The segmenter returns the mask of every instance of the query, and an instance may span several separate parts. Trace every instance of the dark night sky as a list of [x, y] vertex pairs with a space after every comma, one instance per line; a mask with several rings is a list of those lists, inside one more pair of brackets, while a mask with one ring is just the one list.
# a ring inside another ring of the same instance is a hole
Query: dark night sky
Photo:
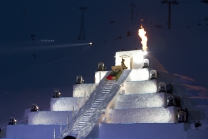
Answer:
[[[149, 52], [151, 53], [161, 62], [168, 72], [187, 76], [192, 78], [196, 81], [196, 85], [203, 86], [208, 88], [207, 75], [208, 68], [207, 61], [208, 44], [207, 40], [208, 30], [208, 21], [204, 20], [208, 12], [208, 4], [202, 3], [198, 0], [178, 0], [179, 5], [172, 5], [172, 30], [167, 30], [168, 4], [161, 4], [161, 0], [113, 0], [98, 1], [90, 0], [51, 0], [49, 1], [37, 0], [10, 0], [0, 0], [0, 60], [1, 66], [0, 71], [1, 75], [0, 82], [0, 102], [1, 106], [5, 106], [0, 112], [3, 120], [7, 119], [15, 111], [7, 110], [19, 104], [21, 109], [20, 113], [17, 117], [23, 115], [24, 109], [30, 107], [31, 103], [37, 102], [45, 108], [49, 106], [50, 97], [53, 95], [53, 88], [59, 88], [64, 96], [71, 96], [72, 88], [76, 75], [82, 74], [86, 83], [90, 83], [94, 81], [94, 73], [97, 68], [97, 63], [103, 61], [109, 70], [114, 63], [114, 54], [121, 49], [130, 50], [137, 48], [141, 49], [140, 39], [137, 34], [140, 24], [140, 18], [144, 19], [143, 25], [147, 32]], [[85, 17], [85, 32], [86, 40], [78, 40], [81, 22], [81, 13], [80, 6], [86, 6]], [[89, 42], [93, 41], [95, 45], [91, 47], [87, 45], [61, 48], [50, 48], [50, 46], [56, 46], [68, 44], [76, 44]], [[131, 9], [130, 2], [137, 4], [134, 10], [134, 20], [131, 20]], [[41, 43], [40, 39], [52, 39], [56, 41], [50, 43]], [[31, 33], [35, 35], [36, 44], [33, 44], [30, 37]], [[132, 37], [126, 37], [128, 30], [132, 33]], [[162, 29], [155, 28], [156, 25], [163, 25]], [[109, 21], [116, 21], [110, 25]], [[6, 122], [1, 120], [0, 125]], [[36, 54], [36, 60], [32, 54]], [[5, 105], [7, 101], [12, 102]], [[191, 28], [186, 28], [188, 24]], [[118, 39], [119, 35], [123, 37]]]

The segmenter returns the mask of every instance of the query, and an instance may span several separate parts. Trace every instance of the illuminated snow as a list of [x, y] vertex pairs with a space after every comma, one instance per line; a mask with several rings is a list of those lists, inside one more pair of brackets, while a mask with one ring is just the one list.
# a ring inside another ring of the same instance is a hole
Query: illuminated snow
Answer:
[[139, 94], [152, 93], [156, 93], [157, 91], [157, 81], [155, 80], [149, 80], [145, 81], [141, 81], [127, 82], [124, 83], [124, 87], [121, 89], [125, 89], [125, 94]]
[[67, 122], [67, 118], [68, 118], [70, 122], [72, 118], [72, 116], [76, 114], [76, 110], [75, 112], [71, 111], [40, 111], [36, 112], [32, 112], [28, 113], [28, 124], [31, 125], [40, 125], [38, 124], [47, 125], [51, 125], [56, 124], [58, 125], [62, 123], [62, 124], [66, 124]]
[[106, 75], [107, 71], [99, 71], [95, 72], [95, 82], [96, 84], [99, 83], [102, 78]]
[[130, 67], [134, 69], [142, 68], [144, 64], [143, 59], [144, 59], [143, 56], [143, 51], [141, 50], [136, 50], [132, 51], [124, 51], [116, 52], [115, 59], [115, 64], [116, 66], [121, 65], [122, 56], [125, 60], [126, 58], [125, 63], [129, 70]]
[[95, 90], [96, 86], [96, 84], [75, 84], [77, 85], [73, 85], [73, 97], [89, 97], [91, 93]]
[[53, 111], [70, 111], [77, 110], [84, 104], [86, 99], [88, 98], [84, 97], [86, 98], [82, 97], [62, 97], [60, 98], [51, 98], [50, 105], [50, 110]]
[[135, 108], [123, 109], [113, 109], [109, 110], [108, 117], [110, 123], [175, 123], [176, 121], [176, 113], [174, 107], [169, 107], [165, 108], [163, 107], [160, 107], [156, 108], [145, 108], [139, 109]]
[[138, 81], [149, 80], [149, 72], [148, 68], [143, 68], [145, 69], [132, 69], [131, 73], [130, 74], [127, 78], [126, 81]]
[[165, 93], [152, 93], [148, 94], [140, 94], [124, 95], [118, 95], [117, 98], [115, 106], [115, 109], [121, 109], [136, 108], [157, 107], [165, 107], [166, 105], [166, 97]]
[[[191, 128], [194, 129], [194, 122], [197, 120], [208, 119], [208, 90], [205, 88], [197, 86], [190, 86], [194, 84], [194, 80], [184, 76], [167, 73], [163, 66], [152, 56], [149, 54], [144, 56], [141, 50], [136, 50], [134, 51], [127, 51], [117, 52], [115, 56], [116, 60], [116, 65], [121, 65], [121, 58], [124, 58], [126, 66], [132, 70], [125, 70], [123, 76], [122, 74], [117, 83], [111, 89], [108, 97], [99, 105], [97, 109], [89, 119], [88, 117], [86, 124], [77, 133], [79, 139], [85, 137], [89, 134], [100, 117], [100, 121], [113, 124], [116, 123], [117, 130], [122, 131], [120, 125], [136, 123], [140, 125], [150, 123], [176, 123], [177, 121], [176, 117], [178, 108], [170, 107], [165, 108], [166, 104], [166, 97], [171, 94], [163, 93], [158, 93], [158, 82], [173, 83], [173, 94], [181, 97], [181, 101], [182, 107], [188, 108], [190, 114], [189, 116], [191, 124]], [[70, 125], [66, 130], [63, 136], [70, 134], [70, 130], [75, 127], [77, 127], [79, 122], [83, 122], [81, 118], [84, 114], [85, 110], [89, 109], [92, 103], [95, 99], [105, 87], [106, 82], [104, 78], [109, 72], [107, 71], [95, 71], [95, 84], [77, 84], [73, 86], [73, 97], [51, 98], [51, 104], [50, 102], [51, 111], [47, 111], [29, 112], [28, 117], [28, 126], [16, 125], [12, 126], [8, 126], [9, 128], [7, 137], [17, 138], [20, 137], [28, 138], [33, 137], [30, 139], [43, 138], [52, 138], [52, 136], [42, 132], [53, 133], [53, 129], [57, 129], [57, 124], [59, 128], [62, 124], [66, 125], [68, 121], [76, 126]], [[153, 69], [158, 71], [160, 77], [156, 80], [149, 80], [149, 71]], [[142, 69], [144, 62], [144, 57], [150, 59], [150, 68], [146, 68]], [[161, 130], [155, 129], [152, 131], [147, 130], [144, 134], [151, 133], [155, 133], [159, 131], [161, 134]], [[171, 124], [176, 125], [173, 129], [178, 129], [179, 125], [182, 128], [181, 124]], [[132, 131], [134, 133], [141, 131], [140, 128]], [[204, 128], [206, 124], [206, 131], [207, 129], [207, 123], [202, 123]], [[113, 138], [121, 138], [122, 134]], [[99, 138], [103, 139], [106, 137], [101, 135]], [[97, 129], [103, 133], [102, 128]], [[112, 101], [112, 97], [117, 94]], [[111, 129], [111, 134], [115, 131]], [[24, 128], [24, 132], [20, 131]], [[72, 116], [75, 119], [72, 121]], [[85, 105], [82, 104], [86, 101]], [[60, 132], [56, 133], [60, 135]], [[149, 128], [146, 127], [145, 130]], [[80, 108], [80, 111], [77, 113]], [[162, 131], [164, 131], [163, 127]]]

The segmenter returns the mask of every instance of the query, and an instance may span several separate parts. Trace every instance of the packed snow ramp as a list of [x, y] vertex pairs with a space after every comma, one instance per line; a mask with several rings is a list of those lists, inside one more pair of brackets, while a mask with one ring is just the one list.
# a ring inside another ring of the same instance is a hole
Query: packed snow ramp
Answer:
[[[95, 125], [99, 119], [103, 111], [105, 110], [109, 103], [113, 98], [116, 94], [120, 88], [120, 86], [126, 79], [131, 71], [132, 70], [124, 70], [117, 81], [115, 80], [108, 80], [106, 81], [105, 77], [101, 80], [99, 84], [90, 96], [90, 97], [86, 102], [80, 109], [76, 115], [73, 118], [71, 122], [63, 131], [59, 138], [60, 139], [62, 139], [67, 136], [72, 136], [77, 138], [75, 139], [83, 139], [88, 135]], [[105, 75], [109, 75], [110, 72], [109, 72]]]

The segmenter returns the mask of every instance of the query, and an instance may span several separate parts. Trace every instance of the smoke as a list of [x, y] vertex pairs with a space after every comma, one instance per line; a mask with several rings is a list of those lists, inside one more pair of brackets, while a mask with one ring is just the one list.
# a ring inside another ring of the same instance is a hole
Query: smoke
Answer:
[[142, 26], [141, 24], [141, 29], [138, 30], [138, 34], [142, 40], [141, 42], [143, 51], [147, 51], [148, 47], [147, 46], [147, 41], [148, 39], [146, 35], [146, 32]]

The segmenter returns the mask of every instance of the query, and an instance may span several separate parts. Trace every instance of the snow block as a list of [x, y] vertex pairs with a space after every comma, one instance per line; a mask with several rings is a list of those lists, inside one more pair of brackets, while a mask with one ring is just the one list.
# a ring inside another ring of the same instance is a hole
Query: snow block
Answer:
[[156, 80], [148, 80], [146, 81], [139, 81], [129, 82], [125, 82], [123, 88], [122, 86], [122, 90], [125, 90], [125, 94], [139, 94], [152, 93], [156, 93], [157, 91], [158, 85], [156, 84], [158, 84]]
[[67, 118], [68, 118], [70, 122], [73, 116], [74, 115], [75, 115], [77, 111], [73, 112], [74, 111], [40, 111], [36, 112], [30, 112], [28, 115], [28, 124], [31, 125], [36, 125], [40, 124], [45, 125], [49, 125], [58, 124], [58, 125], [62, 123], [62, 124], [66, 124], [67, 122]]
[[127, 78], [126, 81], [138, 81], [149, 80], [150, 76], [150, 74], [148, 68], [143, 68], [145, 69], [132, 69], [131, 72]]
[[107, 117], [109, 122], [114, 123], [176, 123], [177, 121], [176, 117], [178, 108], [171, 107], [163, 108], [165, 107], [162, 107], [158, 108], [143, 108], [137, 109], [139, 108], [120, 109], [110, 109]]
[[122, 58], [126, 61], [124, 62], [125, 64], [128, 68], [129, 69], [137, 69], [142, 68], [144, 64], [143, 59], [144, 61], [143, 55], [143, 51], [141, 50], [135, 50], [131, 51], [126, 51], [116, 52], [115, 57], [115, 66], [117, 66], [121, 65]]
[[115, 105], [114, 108], [117, 109], [122, 109], [135, 108], [156, 107], [166, 107], [167, 103], [166, 105], [167, 99], [167, 95], [170, 95], [166, 93], [150, 93], [148, 94], [139, 94], [123, 95], [118, 95], [114, 105]]
[[[60, 130], [61, 126], [59, 125], [7, 125], [7, 131], [6, 136], [7, 138], [24, 139], [54, 139], [54, 129], [55, 131], [55, 136], [57, 139], [60, 134]], [[65, 125], [63, 125], [62, 128], [63, 130], [65, 127]]]
[[184, 124], [180, 124], [162, 123], [153, 124], [149, 123], [129, 124], [106, 124], [100, 123], [99, 139], [187, 139], [187, 134], [185, 130], [184, 129]]
[[63, 97], [59, 98], [51, 98], [50, 105], [50, 110], [53, 111], [68, 111], [79, 110], [80, 106], [81, 108], [85, 102], [86, 98], [82, 97]]
[[106, 75], [108, 71], [99, 71], [95, 72], [95, 84], [97, 84], [101, 81], [99, 80], [103, 80], [101, 79]]
[[91, 93], [95, 90], [96, 86], [96, 84], [75, 84], [77, 85], [73, 85], [73, 97], [89, 97]]

